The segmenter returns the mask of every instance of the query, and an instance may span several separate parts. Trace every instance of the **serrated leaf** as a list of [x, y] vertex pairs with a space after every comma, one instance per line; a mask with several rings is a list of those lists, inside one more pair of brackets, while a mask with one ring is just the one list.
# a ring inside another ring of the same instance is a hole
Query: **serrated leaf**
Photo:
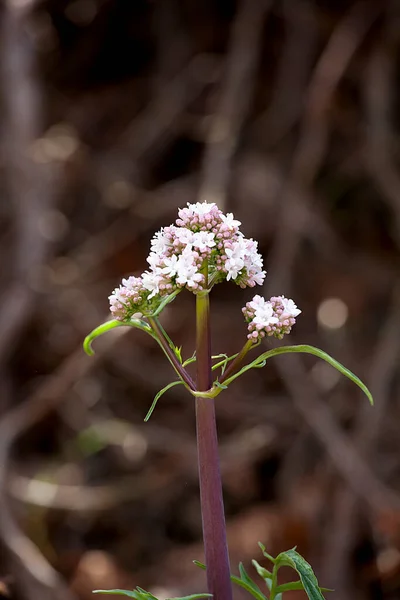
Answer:
[[252, 562], [253, 565], [257, 571], [258, 575], [264, 579], [271, 579], [272, 577], [272, 573], [260, 565], [257, 561], [253, 559]]
[[129, 321], [121, 321], [114, 319], [105, 322], [96, 328], [90, 333], [86, 337], [83, 344], [84, 351], [91, 357], [94, 353], [92, 347], [92, 343], [96, 338], [113, 329], [119, 327], [127, 326], [137, 328], [149, 334], [153, 337], [154, 336], [150, 327], [146, 322], [139, 319], [133, 319]]
[[91, 593], [97, 594], [97, 593], [101, 594], [116, 595], [122, 595], [140, 600], [140, 595], [138, 592], [134, 591], [118, 589], [104, 590], [100, 589], [98, 590], [93, 590], [93, 592]]
[[289, 566], [297, 571], [301, 581], [302, 585], [310, 600], [324, 600], [324, 596], [322, 594], [316, 577], [309, 563], [295, 550], [289, 550], [278, 555], [276, 559], [276, 564], [278, 567], [283, 566]]
[[265, 365], [266, 361], [271, 357], [287, 353], [306, 353], [311, 354], [320, 358], [329, 364], [353, 382], [362, 390], [369, 400], [371, 405], [373, 405], [373, 398], [367, 386], [352, 372], [325, 352], [312, 346], [306, 345], [299, 345], [295, 346], [285, 346], [276, 348], [268, 351], [262, 354], [252, 362], [245, 366], [225, 381], [224, 383], [228, 385], [245, 372], [253, 368], [259, 368]]
[[149, 420], [153, 412], [160, 397], [167, 391], [173, 387], [177, 385], [184, 385], [183, 381], [179, 380], [170, 383], [157, 393], [147, 414], [144, 420], [146, 422]]

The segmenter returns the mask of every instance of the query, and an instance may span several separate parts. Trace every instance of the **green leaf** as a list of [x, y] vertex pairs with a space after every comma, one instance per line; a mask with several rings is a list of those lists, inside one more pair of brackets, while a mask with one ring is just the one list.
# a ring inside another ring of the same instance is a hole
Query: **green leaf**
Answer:
[[223, 384], [221, 384], [218, 380], [214, 382], [213, 385], [214, 386], [222, 390], [227, 389], [227, 386]]
[[257, 561], [253, 559], [252, 562], [253, 565], [257, 571], [258, 575], [264, 579], [271, 579], [272, 577], [272, 573], [260, 565]]
[[259, 593], [250, 585], [245, 581], [244, 581], [240, 578], [234, 575], [230, 576], [231, 581], [240, 587], [241, 587], [247, 591], [254, 597], [258, 600], [267, 600], [266, 596], [260, 591]]
[[306, 353], [311, 354], [320, 358], [332, 366], [358, 386], [365, 394], [372, 405], [373, 405], [373, 398], [367, 386], [352, 372], [325, 352], [312, 346], [306, 345], [299, 345], [295, 346], [284, 346], [270, 350], [262, 354], [252, 362], [245, 366], [237, 373], [233, 375], [225, 381], [225, 385], [228, 385], [245, 372], [253, 368], [259, 368], [265, 365], [266, 361], [271, 357], [287, 353]]
[[157, 317], [168, 304], [171, 303], [182, 290], [184, 288], [179, 288], [164, 298], [163, 300], [158, 306], [153, 313], [147, 314], [146, 315], [146, 316], [153, 317]]
[[277, 586], [276, 591], [279, 593], [283, 593], [289, 591], [304, 590], [303, 584], [302, 583], [300, 579], [299, 581], [293, 582], [288, 583]]
[[153, 412], [160, 397], [167, 391], [173, 387], [179, 385], [184, 385], [184, 381], [178, 380], [170, 383], [157, 393], [147, 414], [144, 420], [146, 422], [149, 420]]
[[189, 358], [186, 360], [184, 362], [182, 366], [185, 367], [190, 364], [191, 364], [196, 361], [196, 351], [194, 351], [193, 355]]
[[309, 563], [295, 550], [289, 550], [278, 555], [276, 559], [276, 564], [278, 568], [282, 566], [288, 566], [296, 570], [300, 577], [302, 585], [310, 600], [325, 600], [322, 594], [316, 577]]
[[[247, 574], [242, 564], [240, 564], [239, 569], [241, 576], [240, 578], [236, 576], [231, 574], [230, 578], [232, 582], [246, 590], [258, 600], [267, 600], [266, 596], [261, 592], [257, 585]], [[206, 570], [206, 565], [194, 559], [193, 563], [201, 569]]]
[[259, 546], [264, 556], [274, 564], [275, 564], [276, 560], [276, 559], [266, 552], [266, 549], [264, 545], [260, 542], [258, 542], [258, 546]]
[[165, 600], [197, 600], [203, 598], [208, 598], [213, 596], [212, 594], [206, 593], [197, 593], [199, 594], [195, 594], [177, 598], [173, 598], [167, 599]]
[[137, 328], [149, 334], [153, 337], [155, 337], [150, 327], [146, 322], [139, 319], [133, 319], [129, 321], [121, 321], [114, 319], [105, 322], [93, 330], [84, 340], [83, 347], [86, 353], [91, 357], [94, 353], [92, 346], [93, 341], [98, 337], [111, 330], [118, 327], [127, 326]]
[[265, 598], [264, 594], [262, 592], [256, 583], [250, 578], [245, 569], [242, 562], [239, 565], [239, 569], [240, 577], [241, 581], [248, 585], [247, 586], [252, 589], [252, 595], [256, 598]]
[[141, 596], [139, 592], [119, 589], [104, 590], [100, 589], [101, 590], [93, 590], [93, 593], [97, 594], [97, 593], [101, 594], [116, 595], [122, 595], [134, 598], [137, 600], [141, 600]]
[[180, 363], [182, 364], [182, 353], [181, 355], [182, 350], [182, 346], [178, 348], [179, 347], [174, 346], [174, 352]]
[[229, 357], [225, 354], [218, 355], [211, 358], [219, 358], [223, 357], [225, 359], [213, 365], [212, 368], [213, 371], [221, 367], [221, 375], [223, 375], [227, 366], [228, 363], [235, 359], [238, 355], [238, 353], [235, 354]]
[[142, 588], [138, 586], [136, 588], [137, 591], [147, 598], [151, 598], [152, 599], [157, 600], [157, 599], [154, 595]]
[[[291, 591], [304, 590], [304, 587], [301, 581], [301, 580], [294, 582], [292, 582], [280, 585], [275, 589], [279, 593], [285, 593], [283, 592]], [[335, 590], [321, 587], [319, 588], [321, 592], [332, 592]]]

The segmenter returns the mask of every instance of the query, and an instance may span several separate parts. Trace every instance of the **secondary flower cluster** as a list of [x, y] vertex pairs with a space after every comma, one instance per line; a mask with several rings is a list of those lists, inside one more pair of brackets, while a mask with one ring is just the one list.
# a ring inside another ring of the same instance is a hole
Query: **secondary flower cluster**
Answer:
[[242, 288], [261, 285], [265, 278], [262, 258], [258, 251], [257, 242], [252, 239], [245, 238], [239, 229], [240, 221], [235, 220], [231, 213], [223, 214], [214, 203], [205, 203], [188, 204], [186, 208], [179, 209], [178, 218], [174, 224], [164, 228], [155, 234], [151, 242], [151, 251], [147, 259], [150, 268], [139, 277], [131, 277], [122, 280], [122, 284], [110, 295], [110, 309], [114, 317], [120, 320], [126, 320], [137, 314], [149, 314], [152, 308], [156, 307], [161, 297], [171, 293], [178, 289], [185, 288], [195, 293], [224, 280], [232, 280]]
[[280, 296], [273, 297], [268, 301], [257, 294], [242, 310], [248, 325], [248, 338], [256, 342], [266, 336], [273, 336], [281, 340], [284, 335], [290, 333], [292, 326], [295, 324], [296, 318], [301, 312], [297, 307], [293, 300]]

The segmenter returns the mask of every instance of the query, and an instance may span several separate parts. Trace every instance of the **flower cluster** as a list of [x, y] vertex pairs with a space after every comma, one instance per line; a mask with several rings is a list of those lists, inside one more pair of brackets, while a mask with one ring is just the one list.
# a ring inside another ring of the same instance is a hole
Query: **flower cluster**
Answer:
[[161, 298], [177, 290], [184, 288], [195, 293], [224, 280], [232, 280], [242, 288], [263, 284], [266, 275], [256, 241], [245, 238], [239, 229], [240, 221], [235, 220], [231, 213], [223, 214], [214, 203], [204, 203], [189, 204], [178, 211], [178, 218], [174, 224], [163, 228], [155, 234], [151, 242], [151, 250], [147, 260], [150, 268], [139, 277], [130, 277], [122, 281], [122, 285], [115, 289], [109, 298], [111, 311], [114, 317], [120, 320], [126, 320], [137, 314], [150, 314]]
[[295, 323], [296, 318], [301, 312], [297, 307], [293, 300], [281, 296], [273, 297], [268, 301], [257, 294], [242, 310], [248, 325], [248, 329], [249, 333], [247, 337], [255, 342], [259, 341], [266, 336], [273, 336], [281, 340], [284, 335], [290, 333], [292, 327]]

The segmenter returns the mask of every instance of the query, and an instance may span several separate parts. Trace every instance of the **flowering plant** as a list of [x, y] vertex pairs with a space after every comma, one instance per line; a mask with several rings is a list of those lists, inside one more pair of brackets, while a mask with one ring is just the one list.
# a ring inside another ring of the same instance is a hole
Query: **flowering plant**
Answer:
[[[244, 288], [263, 284], [266, 274], [256, 240], [246, 238], [238, 227], [242, 224], [230, 213], [226, 215], [213, 203], [189, 204], [180, 210], [175, 224], [163, 228], [153, 236], [148, 260], [149, 268], [140, 277], [130, 276], [109, 296], [110, 310], [114, 318], [99, 326], [86, 337], [84, 347], [88, 354], [92, 353], [91, 343], [98, 336], [116, 327], [123, 326], [135, 327], [149, 334], [160, 346], [179, 378], [169, 384], [157, 394], [145, 418], [149, 419], [161, 395], [175, 385], [184, 385], [195, 399], [196, 410], [198, 460], [203, 530], [206, 565], [196, 564], [207, 570], [208, 593], [189, 597], [193, 599], [212, 595], [217, 600], [230, 600], [232, 596], [231, 581], [243, 587], [259, 600], [267, 598], [240, 564], [240, 577], [230, 575], [216, 429], [214, 399], [237, 378], [250, 369], [263, 367], [269, 358], [282, 353], [301, 352], [313, 354], [329, 363], [361, 388], [372, 403], [371, 394], [364, 384], [349, 370], [318, 348], [306, 345], [282, 346], [268, 350], [246, 365], [242, 365], [249, 351], [259, 346], [266, 336], [281, 339], [290, 332], [301, 312], [293, 301], [283, 296], [275, 296], [267, 300], [257, 294], [242, 310], [248, 328], [247, 339], [239, 352], [231, 356], [211, 354], [210, 333], [210, 310], [209, 295], [214, 286], [224, 281], [231, 281]], [[270, 600], [277, 598], [286, 590], [304, 589], [312, 600], [323, 600], [321, 590], [309, 564], [293, 549], [282, 553], [275, 559], [265, 552], [265, 548], [260, 544], [263, 554], [274, 564], [271, 572], [253, 561], [256, 571], [266, 582]], [[196, 350], [190, 358], [183, 360], [180, 348], [176, 347], [160, 323], [159, 314], [184, 288], [196, 296]], [[283, 565], [290, 566], [298, 572], [301, 580], [288, 584], [278, 585], [277, 571]], [[153, 595], [138, 587], [135, 591], [109, 590], [102, 593], [124, 594], [139, 600], [155, 600]], [[187, 370], [187, 365], [196, 362], [197, 374], [195, 382]]]

